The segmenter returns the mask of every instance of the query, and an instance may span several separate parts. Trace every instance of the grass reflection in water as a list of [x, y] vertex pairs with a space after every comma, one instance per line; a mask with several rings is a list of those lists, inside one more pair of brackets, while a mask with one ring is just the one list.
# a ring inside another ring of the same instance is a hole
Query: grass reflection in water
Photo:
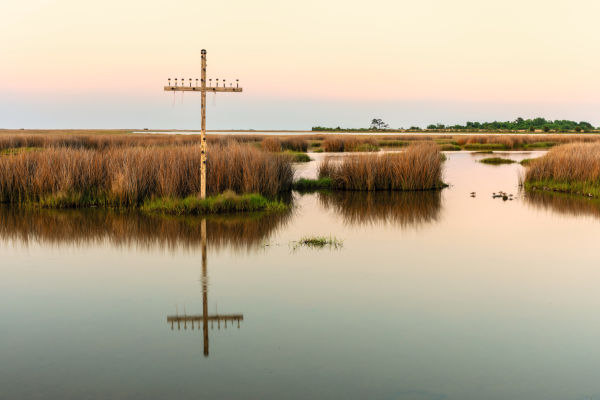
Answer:
[[419, 226], [437, 221], [441, 211], [441, 191], [436, 189], [431, 191], [410, 191], [406, 192], [392, 191], [359, 192], [355, 191], [345, 191], [323, 192], [318, 193], [318, 199], [324, 208], [333, 210], [341, 216], [346, 224], [369, 224], [386, 223], [398, 225], [404, 227]]
[[[196, 249], [201, 246], [201, 217], [175, 217], [153, 216], [132, 212], [127, 213], [96, 209], [92, 210], [30, 210], [0, 207], [0, 238], [4, 240], [18, 240], [24, 243], [30, 243], [82, 245], [106, 243], [119, 247], [163, 248], [170, 249], [182, 248]], [[206, 217], [207, 241], [209, 247], [218, 249], [227, 245], [239, 250], [248, 249], [258, 246], [279, 228], [290, 220], [292, 212], [287, 211], [281, 213], [232, 215]]]

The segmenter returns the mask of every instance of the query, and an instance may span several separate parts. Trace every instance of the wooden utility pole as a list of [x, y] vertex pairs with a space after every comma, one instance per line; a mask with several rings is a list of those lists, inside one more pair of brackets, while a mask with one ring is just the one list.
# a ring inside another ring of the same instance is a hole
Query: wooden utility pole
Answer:
[[206, 92], [242, 92], [242, 88], [239, 87], [239, 81], [237, 78], [235, 88], [231, 82], [227, 88], [226, 84], [226, 80], [223, 78], [223, 86], [219, 86], [219, 79], [215, 79], [216, 85], [212, 87], [212, 79], [207, 87], [206, 76], [206, 56], [207, 52], [204, 48], [201, 52], [201, 84], [198, 88], [198, 79], [195, 80], [195, 86], [192, 86], [192, 79], [189, 77], [189, 85], [185, 86], [185, 79], [181, 78], [181, 84], [178, 84], [178, 79], [174, 78], [174, 84], [173, 86], [170, 77], [168, 80], [168, 86], [164, 86], [164, 91], [188, 91], [201, 93], [201, 191], [200, 195], [203, 200], [206, 196], [206, 168], [207, 152], [206, 129]]

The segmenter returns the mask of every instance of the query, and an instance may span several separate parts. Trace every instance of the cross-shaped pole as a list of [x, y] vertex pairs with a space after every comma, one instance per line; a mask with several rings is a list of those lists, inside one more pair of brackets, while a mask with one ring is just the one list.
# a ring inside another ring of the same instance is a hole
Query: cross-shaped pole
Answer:
[[216, 78], [216, 85], [212, 87], [212, 78], [209, 86], [207, 86], [206, 79], [206, 56], [207, 52], [204, 48], [201, 52], [201, 84], [198, 88], [198, 79], [195, 80], [195, 86], [192, 86], [192, 79], [189, 77], [189, 85], [185, 86], [185, 78], [181, 79], [180, 85], [175, 77], [173, 85], [169, 77], [168, 86], [164, 86], [164, 91], [184, 91], [199, 92], [201, 95], [201, 191], [200, 195], [203, 200], [206, 196], [206, 166], [207, 152], [206, 129], [206, 92], [242, 92], [242, 88], [240, 87], [237, 78], [235, 88], [231, 82], [228, 88], [225, 79], [223, 79], [223, 86], [219, 86], [219, 80]]

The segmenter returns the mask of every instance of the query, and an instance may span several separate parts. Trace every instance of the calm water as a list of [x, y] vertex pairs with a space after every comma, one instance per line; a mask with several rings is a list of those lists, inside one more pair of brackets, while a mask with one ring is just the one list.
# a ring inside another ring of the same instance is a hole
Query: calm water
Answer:
[[[294, 195], [294, 212], [266, 218], [166, 219], [97, 212], [16, 213], [0, 208], [0, 246], [2, 253], [0, 291], [0, 399], [565, 399], [600, 398], [600, 312], [600, 253], [597, 245], [600, 234], [600, 205], [589, 200], [545, 195], [523, 196], [518, 192], [519, 165], [488, 166], [475, 161], [483, 156], [451, 152], [445, 166], [445, 180], [452, 185], [440, 193], [320, 194]], [[309, 234], [332, 235], [344, 241], [342, 250], [294, 248], [293, 241]], [[514, 194], [513, 202], [491, 198], [498, 190]], [[314, 175], [315, 162], [299, 167], [298, 175]], [[508, 157], [520, 159], [540, 154], [511, 153]], [[204, 263], [202, 232], [206, 232]]]

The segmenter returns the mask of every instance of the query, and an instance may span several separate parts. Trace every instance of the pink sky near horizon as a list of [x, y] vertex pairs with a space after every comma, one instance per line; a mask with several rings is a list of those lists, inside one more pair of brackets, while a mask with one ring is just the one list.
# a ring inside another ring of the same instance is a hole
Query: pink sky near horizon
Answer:
[[[329, 104], [349, 102], [447, 102], [471, 104], [528, 104], [526, 111], [539, 115], [550, 105], [563, 113], [549, 118], [582, 118], [600, 124], [600, 117], [593, 111], [599, 102], [600, 34], [594, 25], [600, 12], [600, 2], [588, 0], [556, 1], [521, 0], [491, 1], [471, 0], [375, 1], [360, 3], [339, 0], [294, 2], [258, 1], [121, 1], [85, 2], [73, 0], [3, 0], [0, 11], [5, 17], [0, 28], [0, 76], [4, 77], [0, 91], [0, 103], [9, 104], [13, 98], [24, 115], [38, 106], [62, 104], [66, 107], [76, 99], [93, 104], [99, 98], [114, 97], [114, 102], [137, 111], [150, 98], [158, 101], [167, 95], [160, 90], [169, 77], [198, 78], [200, 48], [208, 49], [208, 77], [232, 80], [239, 78], [247, 101], [310, 100]], [[294, 110], [282, 108], [276, 112], [292, 114]], [[306, 125], [318, 123], [306, 115]], [[441, 120], [437, 115], [430, 115], [431, 122]], [[261, 121], [242, 121], [259, 125]], [[332, 105], [332, 115], [339, 111]]]

